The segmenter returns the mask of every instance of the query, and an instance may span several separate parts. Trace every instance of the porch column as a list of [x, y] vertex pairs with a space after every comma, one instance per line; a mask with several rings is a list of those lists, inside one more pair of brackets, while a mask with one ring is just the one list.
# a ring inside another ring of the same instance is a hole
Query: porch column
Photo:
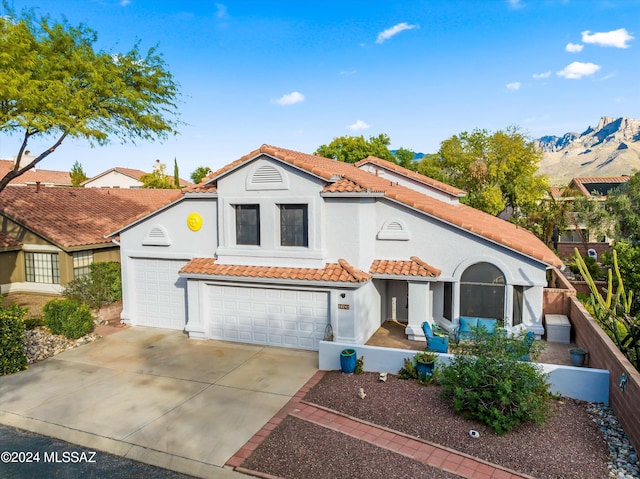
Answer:
[[536, 335], [536, 339], [540, 339], [544, 335], [545, 331], [542, 320], [543, 288], [542, 286], [535, 286], [524, 289], [523, 322], [527, 329]]
[[203, 321], [204, 316], [202, 309], [205, 306], [201, 300], [205, 297], [203, 289], [206, 286], [204, 282], [192, 279], [187, 279], [187, 302], [186, 306], [187, 312], [187, 321], [185, 329], [190, 339], [206, 339], [205, 328]]
[[405, 332], [410, 340], [421, 341], [426, 341], [421, 325], [425, 321], [433, 322], [432, 313], [432, 305], [433, 301], [431, 288], [429, 282], [408, 282], [408, 323], [405, 329]]

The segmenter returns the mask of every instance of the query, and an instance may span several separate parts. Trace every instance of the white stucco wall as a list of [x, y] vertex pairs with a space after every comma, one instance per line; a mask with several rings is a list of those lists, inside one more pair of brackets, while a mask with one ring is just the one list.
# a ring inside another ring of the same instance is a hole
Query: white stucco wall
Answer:
[[141, 181], [116, 171], [112, 171], [98, 178], [93, 179], [85, 183], [84, 187], [89, 188], [101, 188], [105, 187], [118, 188], [134, 188], [143, 186]]

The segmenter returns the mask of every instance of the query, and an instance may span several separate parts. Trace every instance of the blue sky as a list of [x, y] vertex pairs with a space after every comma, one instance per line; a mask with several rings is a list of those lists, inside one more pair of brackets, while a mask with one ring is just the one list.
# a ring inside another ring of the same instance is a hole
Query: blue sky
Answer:
[[[198, 166], [219, 167], [267, 143], [310, 153], [336, 136], [389, 134], [392, 148], [403, 147], [427, 153], [437, 152], [442, 141], [455, 134], [481, 127], [492, 131], [516, 124], [533, 137], [584, 130], [604, 116], [640, 118], [640, 0], [542, 0], [264, 1], [62, 0], [40, 1], [8, 0], [18, 10], [26, 6], [59, 20], [63, 15], [73, 24], [84, 23], [98, 32], [100, 48], [113, 52], [126, 51], [139, 39], [144, 49], [157, 45], [182, 91], [180, 135], [163, 142], [90, 148], [85, 141], [67, 141], [39, 166], [46, 169], [68, 170], [77, 159], [90, 176], [117, 165], [149, 171], [156, 158], [167, 164], [171, 172], [175, 157], [185, 179]], [[0, 158], [12, 157], [17, 151], [18, 137], [0, 136]], [[47, 143], [33, 143], [30, 150], [38, 154]]]

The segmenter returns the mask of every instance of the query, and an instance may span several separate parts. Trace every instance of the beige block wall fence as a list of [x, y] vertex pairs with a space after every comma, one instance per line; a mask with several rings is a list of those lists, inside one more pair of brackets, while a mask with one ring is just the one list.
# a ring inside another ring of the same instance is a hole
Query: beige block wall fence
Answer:
[[[610, 374], [610, 392], [609, 403], [619, 420], [636, 452], [640, 452], [640, 416], [638, 412], [640, 401], [640, 374], [624, 356], [577, 299], [576, 292], [571, 283], [557, 270], [552, 270], [551, 288], [546, 288], [544, 294], [544, 314], [564, 314], [569, 317], [572, 327], [572, 339], [578, 346], [589, 350], [588, 366], [595, 368], [608, 370]], [[626, 375], [627, 381], [624, 390], [619, 387], [622, 374]]]

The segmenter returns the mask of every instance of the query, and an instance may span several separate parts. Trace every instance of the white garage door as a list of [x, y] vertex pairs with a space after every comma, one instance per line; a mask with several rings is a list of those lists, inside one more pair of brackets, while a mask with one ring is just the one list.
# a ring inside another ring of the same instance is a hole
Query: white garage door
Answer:
[[188, 262], [179, 260], [141, 259], [133, 259], [134, 291], [134, 306], [131, 318], [134, 325], [150, 326], [180, 330], [184, 329], [186, 322], [186, 279], [178, 277], [178, 270]]
[[209, 338], [310, 350], [319, 350], [319, 341], [323, 339], [326, 326], [328, 322], [328, 305], [329, 297], [327, 292], [304, 291], [227, 286], [209, 285], [207, 289], [208, 303], [210, 307], [209, 324]]

